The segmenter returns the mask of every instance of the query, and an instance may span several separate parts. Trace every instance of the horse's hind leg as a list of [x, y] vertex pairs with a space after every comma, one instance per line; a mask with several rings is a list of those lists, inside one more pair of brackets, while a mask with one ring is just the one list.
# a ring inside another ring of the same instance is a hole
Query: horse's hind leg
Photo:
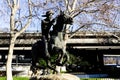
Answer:
[[64, 65], [68, 60], [69, 62], [69, 55], [66, 53], [64, 56], [65, 61], [64, 59], [63, 64]]
[[58, 66], [62, 66], [66, 64], [65, 63], [69, 60], [69, 54], [68, 56], [67, 52], [62, 53], [64, 52], [59, 53], [62, 54], [58, 56], [58, 61], [57, 59], [56, 63]]
[[64, 66], [63, 61], [65, 54], [61, 49], [59, 52], [58, 59], [56, 61], [56, 65], [61, 66], [63, 66], [63, 64]]
[[50, 61], [47, 60], [46, 63], [47, 61], [47, 65], [49, 69], [53, 70], [53, 73], [58, 73], [58, 72], [55, 67], [52, 66]]

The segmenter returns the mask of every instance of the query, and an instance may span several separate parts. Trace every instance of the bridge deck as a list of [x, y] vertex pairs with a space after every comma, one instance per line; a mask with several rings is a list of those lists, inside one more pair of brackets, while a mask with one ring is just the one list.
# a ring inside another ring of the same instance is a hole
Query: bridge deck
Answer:
[[[110, 35], [104, 34], [106, 35], [98, 34], [75, 34], [72, 38], [67, 40], [66, 43], [67, 41], [67, 46], [75, 48], [90, 49], [97, 49], [95, 48], [102, 49], [110, 49], [108, 48], [115, 49], [120, 49], [120, 43], [116, 37]], [[33, 45], [36, 41], [41, 40], [41, 33], [24, 33], [20, 35], [17, 39], [15, 43], [15, 47], [14, 50], [31, 50], [32, 43]], [[0, 33], [0, 50], [8, 50], [9, 42], [10, 38], [10, 34], [8, 33]]]

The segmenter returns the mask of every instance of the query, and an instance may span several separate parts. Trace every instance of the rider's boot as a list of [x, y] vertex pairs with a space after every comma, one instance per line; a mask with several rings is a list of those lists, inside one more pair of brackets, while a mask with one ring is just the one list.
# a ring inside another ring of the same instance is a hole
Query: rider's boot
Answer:
[[50, 56], [50, 55], [48, 51], [48, 44], [47, 40], [43, 41], [45, 42], [45, 54], [46, 58], [48, 58], [49, 60]]

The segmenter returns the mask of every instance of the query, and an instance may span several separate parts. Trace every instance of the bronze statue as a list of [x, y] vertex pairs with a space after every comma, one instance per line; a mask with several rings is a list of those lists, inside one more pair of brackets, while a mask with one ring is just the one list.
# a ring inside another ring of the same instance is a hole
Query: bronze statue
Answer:
[[[60, 36], [58, 35], [63, 36], [63, 31], [65, 30], [63, 30], [65, 26], [63, 25], [68, 24], [72, 24], [73, 20], [70, 16], [67, 16], [64, 12], [60, 12], [60, 14], [56, 17], [55, 21], [56, 19], [56, 23], [54, 26], [53, 23], [54, 23], [54, 20], [51, 20], [51, 16], [54, 14], [50, 12], [52, 11], [49, 11], [45, 13], [47, 14], [43, 16], [47, 18], [43, 20], [41, 26], [42, 24], [41, 28], [42, 26], [42, 40], [38, 41], [34, 44], [33, 43], [32, 50], [32, 67], [34, 71], [35, 69], [33, 68], [37, 67], [36, 68], [38, 67], [37, 63], [38, 63], [40, 58], [44, 59], [45, 60], [47, 64], [47, 68], [48, 68], [54, 71], [54, 72], [58, 72], [55, 68], [56, 65], [61, 66], [65, 64], [69, 57], [66, 51], [65, 45], [66, 46], [64, 43], [65, 43], [63, 39], [61, 38], [63, 37], [58, 37]], [[54, 55], [56, 54], [58, 55], [56, 59], [55, 58], [54, 62], [51, 62], [51, 57], [49, 57]], [[51, 32], [51, 36], [49, 39], [50, 29], [53, 24], [53, 26], [53, 31]]]

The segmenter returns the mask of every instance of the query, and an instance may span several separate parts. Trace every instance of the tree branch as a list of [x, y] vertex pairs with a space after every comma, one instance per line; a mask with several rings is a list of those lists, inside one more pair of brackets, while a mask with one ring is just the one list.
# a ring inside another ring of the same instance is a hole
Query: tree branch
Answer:
[[29, 12], [29, 17], [27, 22], [23, 28], [19, 31], [16, 33], [16, 37], [17, 36], [24, 32], [29, 25], [32, 20], [32, 11], [31, 0], [28, 0]]
[[71, 8], [69, 4], [69, 0], [64, 0], [65, 4], [67, 9], [66, 9], [68, 12], [69, 14], [71, 12]]
[[74, 0], [72, 6], [73, 4], [72, 9], [72, 11], [75, 10], [76, 6], [77, 0]]
[[82, 9], [84, 10], [75, 10], [76, 14], [75, 12], [74, 15], [71, 17], [76, 17], [77, 16], [81, 13], [83, 12], [88, 13], [94, 13], [99, 11], [99, 9], [95, 10], [91, 10], [89, 11]]
[[11, 9], [12, 8], [12, 4], [11, 4], [10, 0], [7, 0], [8, 5]]
[[[69, 33], [70, 34], [71, 34], [69, 38], [73, 37], [75, 34], [77, 32], [81, 29], [87, 26], [87, 27], [94, 24], [106, 26], [108, 26], [108, 25], [100, 23], [84, 23], [84, 24], [73, 32]], [[67, 32], [67, 34], [68, 34], [68, 33]]]

